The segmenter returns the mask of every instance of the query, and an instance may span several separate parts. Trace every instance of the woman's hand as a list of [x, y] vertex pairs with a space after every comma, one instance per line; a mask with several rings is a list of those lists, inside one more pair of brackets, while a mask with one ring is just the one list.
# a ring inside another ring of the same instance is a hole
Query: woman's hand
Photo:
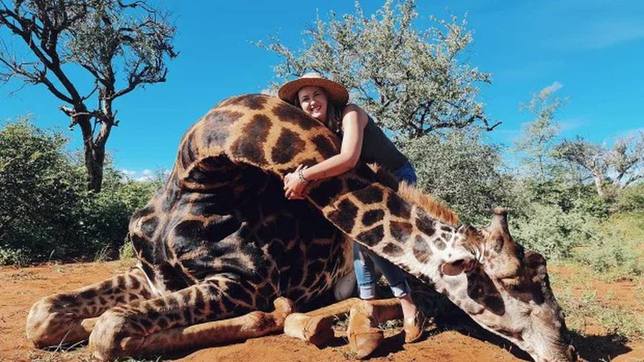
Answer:
[[290, 200], [299, 199], [304, 199], [306, 195], [306, 187], [309, 183], [299, 177], [298, 172], [307, 168], [306, 166], [300, 165], [291, 173], [287, 174], [284, 178], [284, 185], [285, 197]]

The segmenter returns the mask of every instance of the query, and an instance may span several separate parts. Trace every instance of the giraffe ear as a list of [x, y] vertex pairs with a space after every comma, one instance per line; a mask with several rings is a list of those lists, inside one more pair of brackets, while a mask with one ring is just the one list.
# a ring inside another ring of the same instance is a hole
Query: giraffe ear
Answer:
[[472, 270], [476, 265], [476, 261], [471, 258], [465, 258], [467, 259], [462, 259], [447, 263], [448, 262], [441, 264], [440, 269], [441, 273], [447, 275], [451, 276], [455, 276], [460, 274], [464, 272], [468, 272]]

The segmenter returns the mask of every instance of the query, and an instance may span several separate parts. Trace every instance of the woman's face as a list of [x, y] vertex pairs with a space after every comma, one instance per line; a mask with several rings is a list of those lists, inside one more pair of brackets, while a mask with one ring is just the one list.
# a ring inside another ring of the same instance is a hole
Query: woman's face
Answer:
[[298, 98], [301, 108], [309, 115], [325, 123], [327, 119], [327, 113], [328, 99], [323, 89], [315, 86], [302, 87], [298, 92]]

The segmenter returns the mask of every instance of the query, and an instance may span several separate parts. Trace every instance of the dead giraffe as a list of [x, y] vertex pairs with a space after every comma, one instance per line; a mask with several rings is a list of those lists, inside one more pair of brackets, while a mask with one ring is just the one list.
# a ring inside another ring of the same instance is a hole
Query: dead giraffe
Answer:
[[[43, 298], [32, 307], [27, 322], [27, 334], [37, 347], [88, 338], [97, 358], [106, 359], [121, 356], [203, 346], [280, 331], [288, 314], [313, 304], [342, 280], [351, 276], [349, 240], [355, 240], [445, 295], [483, 327], [512, 341], [538, 361], [569, 360], [574, 358], [563, 317], [549, 285], [544, 258], [517, 245], [509, 235], [504, 211], [498, 210], [489, 229], [478, 230], [470, 226], [457, 226], [448, 210], [421, 202], [424, 196], [412, 189], [395, 191], [379, 182], [374, 173], [363, 164], [347, 174], [312, 184], [307, 202], [287, 201], [282, 197], [280, 178], [301, 164], [312, 165], [339, 152], [339, 140], [331, 131], [296, 108], [277, 99], [262, 95], [250, 95], [229, 99], [208, 113], [188, 131], [181, 142], [175, 166], [166, 184], [145, 207], [132, 216], [129, 234], [139, 258], [139, 269], [79, 290]], [[355, 300], [301, 317], [300, 331], [290, 333], [305, 336], [312, 320], [347, 309]], [[276, 310], [269, 313], [273, 299]]]

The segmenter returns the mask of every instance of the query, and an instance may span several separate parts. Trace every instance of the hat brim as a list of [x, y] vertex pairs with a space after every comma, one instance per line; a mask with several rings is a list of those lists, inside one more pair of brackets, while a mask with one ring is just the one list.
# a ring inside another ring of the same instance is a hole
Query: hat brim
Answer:
[[286, 83], [278, 90], [278, 97], [292, 104], [296, 104], [297, 93], [302, 87], [313, 86], [319, 87], [325, 90], [328, 96], [333, 102], [343, 106], [347, 104], [349, 96], [347, 89], [342, 85], [336, 82], [322, 78], [300, 78]]

